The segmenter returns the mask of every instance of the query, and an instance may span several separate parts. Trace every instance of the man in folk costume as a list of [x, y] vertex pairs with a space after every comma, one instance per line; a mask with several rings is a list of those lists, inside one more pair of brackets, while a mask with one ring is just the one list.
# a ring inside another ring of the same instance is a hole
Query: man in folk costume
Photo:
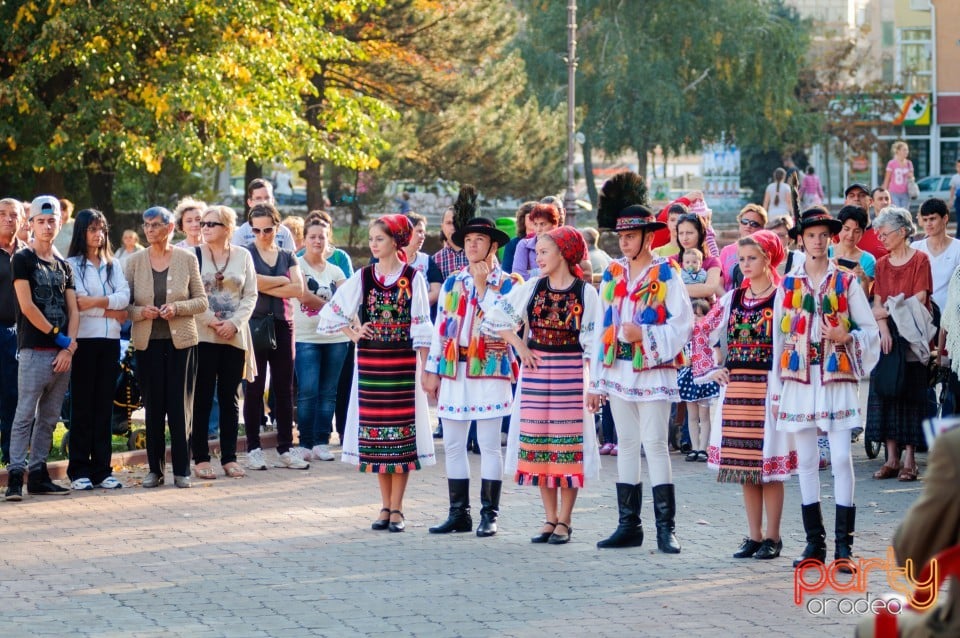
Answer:
[[835, 558], [848, 561], [837, 568], [851, 574], [852, 541], [855, 526], [854, 483], [850, 430], [861, 424], [858, 394], [859, 379], [870, 374], [880, 353], [878, 327], [865, 294], [854, 274], [842, 272], [827, 258], [827, 248], [842, 225], [819, 205], [803, 212], [795, 231], [806, 254], [804, 262], [795, 267], [781, 282], [774, 302], [773, 366], [768, 393], [778, 430], [794, 433], [798, 458], [798, 475], [802, 500], [802, 518], [808, 544], [793, 566], [810, 560], [822, 563], [826, 560], [826, 536], [820, 502], [818, 429], [826, 432], [829, 438], [836, 507]]
[[639, 546], [643, 539], [640, 516], [642, 494], [641, 471], [641, 445], [647, 459], [654, 500], [658, 549], [665, 553], [679, 553], [681, 548], [675, 534], [675, 495], [667, 441], [671, 404], [679, 400], [676, 365], [685, 344], [690, 341], [693, 324], [691, 303], [677, 268], [664, 258], [655, 256], [651, 249], [655, 231], [665, 227], [645, 205], [646, 187], [638, 175], [625, 171], [604, 184], [598, 207], [599, 226], [616, 228], [623, 257], [612, 262], [603, 274], [600, 293], [604, 313], [597, 359], [593, 364], [588, 408], [595, 412], [608, 399], [617, 430], [619, 448], [617, 494], [619, 513], [619, 525], [610, 537], [597, 543], [599, 548]]
[[450, 506], [448, 520], [428, 530], [432, 533], [466, 532], [472, 529], [469, 490], [469, 465], [466, 448], [471, 421], [476, 421], [479, 447], [481, 451], [481, 520], [476, 531], [477, 536], [486, 537], [496, 535], [503, 470], [500, 433], [502, 418], [510, 414], [513, 401], [511, 383], [516, 381], [517, 363], [513, 351], [502, 339], [481, 333], [480, 328], [485, 313], [521, 279], [503, 272], [495, 262], [495, 252], [510, 239], [490, 219], [474, 218], [462, 225], [452, 236], [453, 243], [462, 248], [469, 261], [468, 265], [445, 280], [438, 303], [438, 314], [422, 385], [427, 394], [438, 399], [438, 415], [442, 421]]

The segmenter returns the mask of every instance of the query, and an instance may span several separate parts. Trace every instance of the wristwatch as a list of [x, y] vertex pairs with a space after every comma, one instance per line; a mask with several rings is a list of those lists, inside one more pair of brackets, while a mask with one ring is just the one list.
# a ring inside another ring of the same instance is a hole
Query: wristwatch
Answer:
[[54, 325], [51, 329], [47, 334], [50, 336], [54, 336], [54, 337], [59, 334], [60, 330], [58, 326]]

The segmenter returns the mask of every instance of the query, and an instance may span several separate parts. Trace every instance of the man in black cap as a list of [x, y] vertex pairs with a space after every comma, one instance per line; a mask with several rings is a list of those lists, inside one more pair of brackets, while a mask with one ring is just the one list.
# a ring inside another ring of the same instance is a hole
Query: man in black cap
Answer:
[[[857, 206], [868, 211], [868, 225], [856, 247], [869, 253], [877, 259], [887, 254], [887, 250], [883, 245], [872, 226], [872, 219], [876, 215], [870, 216], [869, 212], [874, 201], [871, 191], [863, 183], [852, 183], [844, 190], [844, 206]], [[874, 189], [874, 194], [880, 191], [887, 195], [886, 205], [889, 205], [889, 194], [882, 188]], [[879, 212], [880, 208], [875, 211]]]
[[490, 219], [473, 218], [451, 235], [451, 242], [461, 248], [469, 261], [468, 265], [446, 278], [440, 294], [435, 330], [422, 381], [425, 392], [438, 401], [437, 412], [441, 419], [450, 506], [448, 518], [442, 523], [428, 530], [432, 533], [466, 532], [472, 529], [469, 489], [469, 464], [466, 454], [468, 432], [472, 421], [476, 422], [477, 439], [481, 455], [481, 520], [476, 532], [479, 537], [496, 535], [503, 470], [500, 433], [502, 418], [510, 414], [513, 403], [511, 383], [516, 381], [517, 364], [514, 352], [503, 339], [480, 333], [480, 327], [484, 314], [521, 279], [506, 273], [496, 264], [494, 256], [499, 247], [510, 240]]

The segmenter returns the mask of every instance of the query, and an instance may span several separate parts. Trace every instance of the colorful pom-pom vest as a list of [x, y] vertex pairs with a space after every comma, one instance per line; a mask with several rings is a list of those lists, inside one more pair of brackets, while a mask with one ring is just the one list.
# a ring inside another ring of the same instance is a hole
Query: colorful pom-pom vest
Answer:
[[843, 325], [849, 333], [857, 329], [856, 323], [850, 318], [847, 295], [850, 285], [858, 285], [855, 275], [833, 271], [821, 286], [822, 294], [818, 295], [811, 287], [807, 279], [790, 276], [785, 278], [782, 285], [784, 290], [782, 306], [783, 314], [778, 328], [785, 338], [779, 365], [781, 379], [809, 383], [810, 366], [820, 364], [822, 383], [837, 382], [857, 382], [858, 378], [853, 368], [847, 346], [835, 344], [831, 339], [822, 338], [817, 342], [812, 342], [810, 334], [814, 321], [818, 321], [822, 315], [831, 326]]
[[[466, 361], [468, 378], [503, 378], [515, 383], [520, 369], [512, 349], [504, 340], [481, 333], [480, 328], [484, 315], [474, 286], [467, 286], [465, 271], [448, 276], [443, 286], [444, 300], [436, 326], [441, 339], [441, 353], [437, 371], [440, 376], [453, 379], [457, 378], [458, 361]], [[522, 277], [501, 272], [497, 272], [496, 283], [488, 278], [487, 293], [506, 295], [515, 284], [522, 283]], [[469, 344], [465, 349], [459, 345], [459, 337], [468, 316], [471, 320], [469, 326], [470, 333]]]
[[604, 272], [600, 288], [601, 299], [606, 307], [603, 319], [602, 349], [598, 356], [605, 367], [612, 367], [616, 359], [631, 361], [634, 371], [664, 367], [683, 367], [689, 364], [687, 355], [682, 351], [674, 361], [665, 366], [654, 357], [645, 352], [643, 340], [631, 343], [619, 341], [617, 335], [622, 324], [622, 313], [624, 301], [629, 297], [635, 304], [635, 312], [630, 321], [638, 325], [664, 325], [670, 317], [666, 304], [668, 282], [675, 280], [679, 286], [679, 279], [675, 279], [674, 267], [668, 260], [663, 260], [658, 264], [654, 262], [632, 291], [628, 290], [628, 269], [618, 262], [612, 262]]

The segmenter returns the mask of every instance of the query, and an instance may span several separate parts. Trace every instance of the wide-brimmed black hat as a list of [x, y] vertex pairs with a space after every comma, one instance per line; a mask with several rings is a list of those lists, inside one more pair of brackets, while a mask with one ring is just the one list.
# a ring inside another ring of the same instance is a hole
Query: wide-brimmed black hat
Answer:
[[491, 219], [480, 217], [474, 217], [468, 221], [452, 235], [451, 240], [455, 246], [462, 247], [466, 235], [472, 233], [477, 233], [486, 235], [490, 238], [492, 242], [496, 242], [498, 246], [503, 247], [510, 241], [510, 237], [504, 232], [496, 227], [495, 223]]
[[623, 209], [619, 212], [616, 224], [615, 231], [620, 232], [634, 230], [647, 230], [656, 231], [667, 227], [666, 223], [657, 220], [654, 212], [645, 206], [640, 204], [634, 204]]
[[842, 227], [842, 222], [835, 218], [825, 209], [818, 206], [815, 206], [803, 212], [797, 225], [792, 229], [791, 236], [795, 239], [803, 234], [805, 229], [811, 227], [820, 225], [827, 226], [831, 233], [835, 235], [839, 233]]

